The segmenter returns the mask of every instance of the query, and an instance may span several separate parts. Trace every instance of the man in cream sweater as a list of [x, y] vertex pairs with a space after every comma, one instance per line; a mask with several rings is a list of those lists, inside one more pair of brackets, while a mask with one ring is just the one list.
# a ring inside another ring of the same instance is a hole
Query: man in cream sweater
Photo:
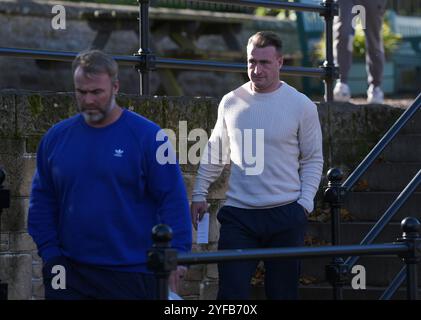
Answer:
[[[303, 246], [308, 214], [313, 211], [313, 200], [319, 185], [323, 167], [322, 136], [316, 105], [305, 96], [284, 82], [279, 80], [279, 71], [283, 63], [282, 52], [282, 42], [275, 33], [263, 31], [255, 34], [249, 40], [247, 48], [248, 74], [250, 81], [224, 96], [219, 105], [217, 121], [202, 158], [195, 183], [191, 208], [192, 221], [195, 228], [207, 209], [206, 198], [210, 184], [217, 179], [226, 164], [230, 164], [230, 176], [225, 205], [219, 210], [217, 217], [221, 225], [218, 250]], [[300, 268], [300, 260], [269, 260], [265, 262], [265, 290], [268, 299], [297, 299]], [[218, 299], [248, 299], [250, 292], [250, 280], [256, 269], [258, 260], [222, 263], [218, 264], [219, 278]]]

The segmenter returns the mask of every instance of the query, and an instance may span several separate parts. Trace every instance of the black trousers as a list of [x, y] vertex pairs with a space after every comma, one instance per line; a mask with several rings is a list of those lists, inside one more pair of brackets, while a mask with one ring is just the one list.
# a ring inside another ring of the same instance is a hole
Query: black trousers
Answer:
[[[120, 272], [111, 270], [107, 270], [83, 264], [78, 263], [64, 257], [57, 257], [45, 264], [43, 270], [45, 293], [46, 300], [75, 300], [98, 299], [104, 300], [117, 299], [133, 300], [144, 299], [148, 300], [156, 298], [157, 287], [157, 283], [154, 275], [135, 272]], [[59, 278], [63, 276], [66, 278]]]
[[[307, 223], [307, 218], [304, 208], [297, 201], [286, 205], [268, 209], [244, 209], [227, 206], [222, 207], [218, 213], [217, 218], [221, 225], [218, 250], [233, 249], [246, 249], [303, 246], [304, 242], [304, 236]], [[298, 299], [298, 287], [300, 271], [300, 260], [287, 260], [271, 259], [264, 262], [265, 266], [265, 291], [267, 299]], [[218, 263], [219, 279], [218, 299], [250, 299], [251, 286], [250, 282], [259, 261], [240, 261]]]

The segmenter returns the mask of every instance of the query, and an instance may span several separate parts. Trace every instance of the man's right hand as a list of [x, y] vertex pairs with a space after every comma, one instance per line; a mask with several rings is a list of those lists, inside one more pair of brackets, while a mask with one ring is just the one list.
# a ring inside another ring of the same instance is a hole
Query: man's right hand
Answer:
[[204, 214], [207, 210], [208, 209], [208, 205], [206, 201], [202, 201], [198, 202], [192, 202], [191, 207], [191, 213], [192, 223], [195, 229], [197, 230], [197, 223], [202, 219]]

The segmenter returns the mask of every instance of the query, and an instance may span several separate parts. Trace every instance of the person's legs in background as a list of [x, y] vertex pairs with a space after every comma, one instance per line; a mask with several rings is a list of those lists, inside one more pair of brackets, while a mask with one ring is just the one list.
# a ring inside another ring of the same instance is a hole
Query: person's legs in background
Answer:
[[348, 74], [352, 64], [352, 57], [354, 33], [352, 26], [352, 20], [353, 16], [352, 11], [354, 4], [354, 0], [338, 0], [339, 16], [334, 16], [333, 37], [334, 41], [333, 46], [334, 58], [335, 64], [339, 66], [339, 79], [336, 84], [334, 90], [334, 100], [346, 102], [351, 98], [351, 94], [350, 89], [347, 83], [348, 81]]
[[366, 9], [366, 26], [365, 30], [366, 46], [366, 57], [368, 80], [369, 87], [367, 93], [367, 101], [370, 103], [383, 103], [384, 95], [381, 88], [385, 59], [382, 34], [382, 27], [386, 4], [386, 0], [365, 0], [361, 1]]

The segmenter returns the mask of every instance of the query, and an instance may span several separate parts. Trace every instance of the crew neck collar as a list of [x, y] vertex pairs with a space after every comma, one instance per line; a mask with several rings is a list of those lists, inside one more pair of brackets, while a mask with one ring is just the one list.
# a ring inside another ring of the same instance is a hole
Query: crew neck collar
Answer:
[[282, 91], [283, 91], [287, 84], [283, 81], [280, 81], [280, 85], [276, 90], [269, 92], [264, 93], [256, 92], [252, 90], [252, 84], [250, 80], [247, 84], [246, 82], [246, 87], [248, 91], [252, 96], [257, 97], [269, 97], [273, 95], [277, 94]]

